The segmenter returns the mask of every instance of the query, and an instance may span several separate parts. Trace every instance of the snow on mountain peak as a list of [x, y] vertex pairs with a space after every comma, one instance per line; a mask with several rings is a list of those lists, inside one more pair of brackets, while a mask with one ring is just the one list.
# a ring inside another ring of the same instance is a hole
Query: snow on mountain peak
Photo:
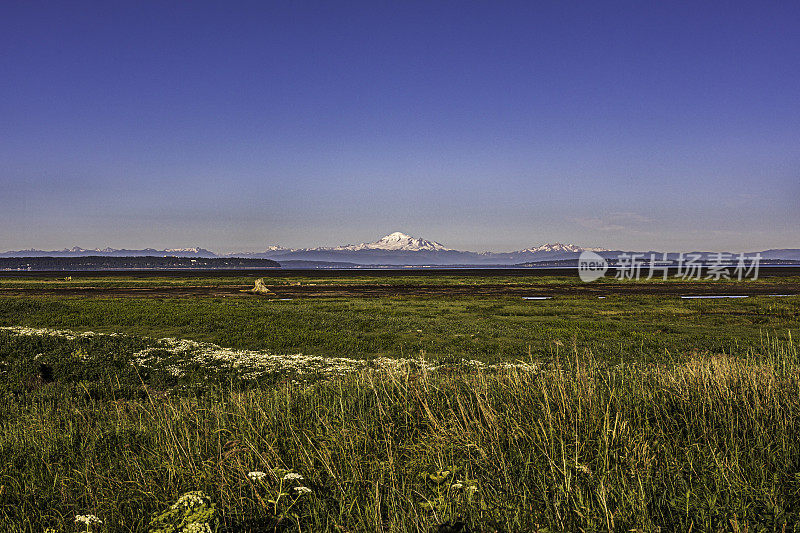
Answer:
[[574, 253], [586, 251], [607, 251], [606, 249], [600, 248], [585, 248], [569, 243], [565, 244], [563, 243], [558, 242], [554, 243], [546, 243], [540, 246], [524, 249], [516, 253], [526, 253], [549, 252], [572, 252]]
[[203, 249], [198, 247], [193, 247], [189, 248], [168, 248], [164, 250], [165, 252], [170, 253], [178, 252], [197, 253], [198, 253], [204, 250]]
[[364, 250], [389, 250], [396, 251], [400, 250], [409, 251], [435, 251], [450, 250], [443, 245], [437, 242], [414, 237], [398, 231], [389, 234], [374, 242], [355, 245], [342, 246], [335, 248], [338, 250], [349, 250], [353, 251]]
[[408, 235], [398, 231], [387, 235], [381, 238], [380, 241], [387, 241], [385, 242], [395, 241], [408, 240], [413, 238]]

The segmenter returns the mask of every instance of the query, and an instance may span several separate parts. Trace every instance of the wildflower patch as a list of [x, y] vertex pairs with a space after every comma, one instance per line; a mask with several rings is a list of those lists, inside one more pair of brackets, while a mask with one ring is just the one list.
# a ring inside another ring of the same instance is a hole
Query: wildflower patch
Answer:
[[20, 348], [18, 343], [26, 339], [39, 352], [32, 358], [64, 366], [68, 361], [75, 374], [81, 374], [75, 368], [100, 370], [113, 361], [117, 373], [132, 372], [145, 381], [156, 378], [168, 384], [187, 383], [210, 377], [228, 380], [257, 381], [276, 376], [323, 377], [342, 376], [367, 370], [382, 371], [409, 370], [431, 372], [457, 367], [461, 370], [506, 371], [534, 371], [538, 366], [524, 362], [489, 364], [480, 361], [462, 359], [459, 363], [445, 365], [435, 364], [421, 359], [391, 358], [360, 359], [341, 357], [328, 357], [299, 354], [275, 354], [265, 351], [231, 349], [211, 343], [172, 338], [159, 339], [114, 333], [82, 332], [44, 328], [14, 327], [0, 327], [0, 356], [5, 343]]

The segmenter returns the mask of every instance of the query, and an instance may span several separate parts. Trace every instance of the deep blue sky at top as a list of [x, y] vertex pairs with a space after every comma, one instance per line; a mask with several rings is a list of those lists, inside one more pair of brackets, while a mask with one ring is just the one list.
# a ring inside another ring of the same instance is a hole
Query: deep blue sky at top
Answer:
[[800, 2], [300, 2], [42, 2], [9, 0], [0, 4], [0, 249], [81, 247], [201, 246], [221, 251], [257, 250], [271, 244], [315, 246], [372, 240], [398, 229], [464, 249], [510, 250], [555, 240], [618, 248], [757, 250], [772, 247], [800, 247]]

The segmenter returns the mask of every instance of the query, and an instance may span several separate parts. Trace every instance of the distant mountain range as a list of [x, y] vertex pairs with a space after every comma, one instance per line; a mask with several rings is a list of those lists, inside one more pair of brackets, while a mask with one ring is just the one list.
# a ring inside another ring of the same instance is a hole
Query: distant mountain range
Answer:
[[[550, 243], [510, 252], [476, 252], [456, 250], [437, 242], [412, 236], [399, 232], [393, 232], [373, 242], [332, 247], [304, 248], [286, 248], [278, 246], [268, 246], [264, 251], [226, 254], [217, 254], [204, 248], [138, 249], [86, 249], [78, 247], [56, 251], [47, 251], [31, 249], [0, 253], [0, 257], [79, 257], [92, 256], [123, 257], [142, 256], [165, 257], [222, 258], [228, 257], [262, 259], [271, 259], [281, 262], [303, 263], [328, 262], [362, 265], [512, 265], [545, 262], [557, 262], [577, 259], [581, 252], [589, 250], [608, 258], [613, 258], [622, 253], [635, 253], [630, 251], [614, 250], [560, 243]], [[759, 252], [764, 259], [779, 261], [800, 261], [800, 249], [772, 249]], [[658, 252], [648, 251], [639, 253], [649, 254]]]
[[273, 259], [280, 262], [288, 260], [350, 262], [361, 264], [390, 265], [508, 265], [539, 260], [554, 260], [575, 257], [584, 250], [605, 251], [601, 248], [585, 248], [571, 244], [553, 243], [511, 252], [475, 252], [452, 249], [438, 242], [415, 237], [399, 232], [394, 232], [373, 242], [341, 246], [297, 249], [283, 248], [272, 248], [267, 251], [253, 254], [244, 254], [245, 257], [260, 257]]
[[106, 248], [88, 249], [77, 247], [67, 249], [50, 251], [31, 249], [4, 252], [0, 253], [0, 257], [74, 257], [97, 256], [120, 257], [139, 257], [143, 256], [166, 257], [198, 257], [211, 258], [223, 256], [202, 248], [181, 248], [158, 250], [150, 248], [142, 249], [124, 249]]

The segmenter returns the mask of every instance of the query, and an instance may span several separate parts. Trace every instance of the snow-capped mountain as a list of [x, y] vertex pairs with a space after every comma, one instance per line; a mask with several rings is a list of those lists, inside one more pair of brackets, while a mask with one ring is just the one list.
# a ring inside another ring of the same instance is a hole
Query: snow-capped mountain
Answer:
[[532, 254], [544, 252], [560, 252], [579, 253], [585, 251], [601, 252], [608, 251], [608, 249], [602, 248], [592, 248], [582, 247], [569, 243], [565, 244], [563, 243], [558, 242], [554, 243], [546, 243], [540, 246], [523, 249], [513, 253], [521, 254], [528, 253], [532, 253]]
[[126, 257], [140, 257], [144, 256], [163, 257], [198, 257], [209, 258], [218, 257], [215, 253], [199, 247], [187, 248], [172, 248], [161, 250], [151, 248], [139, 249], [117, 249], [108, 247], [104, 248], [87, 249], [79, 247], [51, 251], [32, 249], [12, 251], [0, 253], [0, 257], [72, 257], [95, 256]]
[[451, 250], [440, 243], [410, 236], [398, 231], [387, 235], [374, 242], [342, 246], [331, 248], [333, 250], [347, 250], [352, 251], [369, 250], [414, 251], [442, 251]]
[[272, 247], [263, 252], [243, 254], [230, 254], [242, 257], [257, 257], [274, 259], [278, 261], [308, 261], [349, 262], [366, 265], [488, 265], [506, 265], [539, 260], [555, 260], [576, 258], [584, 250], [600, 251], [605, 249], [599, 248], [584, 248], [573, 244], [551, 243], [514, 252], [486, 252], [482, 253], [456, 250], [437, 242], [395, 231], [373, 242], [340, 246], [299, 249], [287, 249]]
[[198, 247], [193, 247], [191, 248], [169, 248], [164, 250], [165, 252], [170, 253], [180, 253], [199, 254], [205, 252], [210, 252]]

